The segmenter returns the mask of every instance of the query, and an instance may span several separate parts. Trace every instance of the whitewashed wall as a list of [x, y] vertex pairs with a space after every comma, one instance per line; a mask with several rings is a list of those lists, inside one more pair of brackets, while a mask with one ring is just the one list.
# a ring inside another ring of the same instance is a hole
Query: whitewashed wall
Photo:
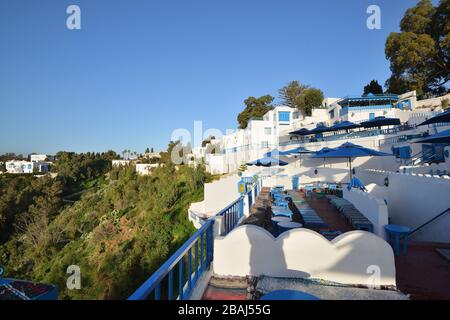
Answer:
[[371, 196], [382, 200], [385, 201], [386, 204], [388, 200], [388, 187], [381, 185], [381, 186], [374, 183], [371, 183], [366, 185], [365, 186], [369, 195], [371, 195]]
[[374, 229], [374, 233], [384, 239], [386, 239], [384, 227], [388, 224], [388, 208], [384, 200], [374, 197], [368, 193], [357, 189], [351, 189], [350, 192], [347, 188], [343, 188], [343, 198], [348, 200], [368, 219], [372, 222]]
[[[414, 229], [427, 221], [446, 209], [450, 207], [450, 179], [445, 179], [419, 175], [394, 174], [389, 174], [389, 211], [392, 223], [404, 225]], [[450, 212], [443, 216], [412, 236], [415, 240], [450, 243]]]
[[245, 225], [237, 228], [223, 238], [216, 238], [214, 243], [215, 257], [213, 264], [214, 273], [223, 276], [232, 276], [263, 275], [277, 277], [293, 277], [322, 279], [347, 284], [358, 284], [365, 285], [372, 284], [371, 270], [376, 269], [380, 271], [380, 285], [396, 285], [394, 256], [390, 245], [382, 239], [371, 233], [360, 231], [348, 232], [330, 241], [313, 231], [306, 229], [295, 229], [284, 233], [276, 239], [264, 229], [253, 225]]
[[[364, 170], [358, 175], [364, 183], [375, 183], [382, 186], [386, 177], [388, 178], [389, 182], [387, 197], [389, 215], [391, 223], [404, 225], [414, 229], [443, 211], [450, 206], [450, 178], [418, 174], [405, 174], [373, 170]], [[427, 226], [421, 231], [412, 236], [414, 240], [440, 242], [450, 243], [450, 214], [448, 213]]]
[[[188, 218], [193, 223], [196, 228], [200, 228], [204, 219], [208, 218], [215, 215], [219, 212], [227, 207], [232, 203], [237, 200], [240, 196], [237, 185], [241, 179], [237, 174], [224, 177], [220, 179], [204, 185], [204, 201], [193, 203], [192, 202], [188, 210]], [[244, 215], [248, 215], [248, 210], [244, 211]]]
[[206, 160], [209, 172], [213, 174], [219, 174], [228, 173], [228, 166], [226, 165], [225, 156], [221, 154], [209, 154], [207, 155], [206, 156]]
[[206, 217], [214, 215], [220, 211], [228, 206], [240, 197], [238, 190], [237, 185], [241, 178], [237, 175], [231, 175], [212, 182], [204, 185], [204, 199], [202, 202], [192, 203], [189, 210], [201, 216]]
[[237, 185], [241, 178], [237, 175], [231, 175], [233, 176], [228, 176], [204, 185], [204, 208], [205, 212], [215, 212], [219, 211], [223, 209], [236, 200], [240, 195], [238, 191]]

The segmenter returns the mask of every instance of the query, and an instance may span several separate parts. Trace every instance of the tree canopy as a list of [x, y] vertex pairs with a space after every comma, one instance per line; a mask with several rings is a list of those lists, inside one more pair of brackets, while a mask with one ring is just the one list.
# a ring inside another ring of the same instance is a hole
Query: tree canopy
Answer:
[[274, 99], [271, 95], [265, 95], [258, 98], [251, 96], [244, 100], [244, 103], [247, 107], [238, 115], [237, 120], [239, 124], [239, 129], [244, 129], [247, 127], [249, 120], [262, 117], [264, 114], [273, 109], [272, 103]]
[[435, 8], [430, 0], [420, 0], [416, 6], [407, 10], [400, 24], [401, 33], [392, 32], [386, 42], [385, 51], [386, 57], [390, 61], [391, 77], [385, 82], [390, 92], [397, 93], [413, 90], [417, 90], [419, 96], [434, 94], [439, 94], [445, 92], [445, 85], [450, 79], [450, 0], [441, 0]]
[[73, 189], [78, 185], [84, 181], [94, 179], [102, 175], [111, 169], [111, 160], [119, 158], [118, 156], [114, 151], [110, 151], [103, 153], [96, 153], [90, 152], [77, 154], [79, 153], [61, 151], [57, 153], [55, 157], [56, 159], [52, 167], [52, 171], [58, 173], [58, 177], [63, 180], [67, 191], [78, 191]]
[[[211, 178], [200, 164], [195, 168], [187, 166], [174, 167], [167, 153], [162, 161], [168, 161], [153, 170], [150, 176], [137, 176], [134, 166], [115, 167], [105, 174], [108, 178], [100, 188], [89, 189], [74, 204], [68, 204], [63, 201], [61, 179], [48, 176], [40, 178], [30, 175], [0, 175], [0, 260], [5, 269], [5, 276], [58, 285], [59, 299], [125, 299], [135, 290], [195, 231], [186, 214], [189, 204], [201, 200], [203, 196], [203, 184]], [[77, 265], [81, 268], [82, 286], [80, 290], [68, 290], [66, 286], [67, 275], [66, 270], [69, 265]], [[64, 155], [59, 153], [60, 162], [62, 158], [81, 159], [78, 155]], [[95, 162], [87, 161], [84, 165], [96, 172]]]
[[290, 107], [298, 109], [303, 115], [310, 116], [313, 108], [321, 107], [324, 97], [323, 93], [321, 90], [307, 86], [302, 84], [298, 81], [295, 80], [290, 82], [285, 86], [279, 90], [279, 94], [283, 104]]
[[377, 80], [372, 80], [369, 84], [364, 87], [364, 90], [363, 95], [368, 95], [369, 93], [374, 94], [381, 94], [383, 93], [383, 89], [381, 85], [379, 84]]

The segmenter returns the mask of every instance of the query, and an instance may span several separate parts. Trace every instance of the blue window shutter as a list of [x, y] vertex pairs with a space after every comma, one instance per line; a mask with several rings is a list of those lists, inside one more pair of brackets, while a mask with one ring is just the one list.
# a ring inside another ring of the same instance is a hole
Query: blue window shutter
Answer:
[[281, 122], [289, 122], [290, 120], [290, 112], [281, 112], [281, 110], [278, 114], [279, 120]]

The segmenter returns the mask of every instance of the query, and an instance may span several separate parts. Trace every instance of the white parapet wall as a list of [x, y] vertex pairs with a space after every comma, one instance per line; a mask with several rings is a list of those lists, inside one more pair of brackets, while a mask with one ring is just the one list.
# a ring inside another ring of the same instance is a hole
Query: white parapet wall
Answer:
[[202, 219], [206, 219], [217, 214], [218, 212], [227, 207], [239, 198], [240, 196], [237, 185], [241, 178], [237, 174], [224, 177], [220, 179], [204, 185], [204, 199], [203, 201], [191, 204], [188, 213], [189, 220], [193, 223], [196, 228], [200, 228]]
[[353, 231], [345, 233], [330, 241], [314, 231], [307, 229], [296, 229], [286, 232], [275, 238], [265, 229], [252, 225], [245, 225], [237, 228], [223, 238], [216, 238], [214, 244], [214, 256], [213, 269], [215, 274], [223, 276], [258, 276], [263, 275], [275, 277], [287, 277], [320, 279], [347, 284], [375, 286], [383, 285], [396, 286], [395, 263], [392, 248], [387, 242], [374, 234], [363, 231]]
[[[431, 219], [446, 209], [450, 207], [450, 178], [446, 176], [439, 177], [426, 174], [407, 174], [377, 170], [366, 170], [360, 172], [357, 176], [365, 183], [375, 183], [381, 187], [387, 182], [387, 200], [389, 213], [390, 223], [403, 225], [413, 229], [417, 228]], [[412, 236], [412, 240], [450, 243], [450, 213], [448, 213], [429, 224]]]
[[389, 222], [388, 207], [384, 200], [373, 196], [368, 193], [358, 189], [354, 188], [350, 190], [344, 187], [343, 192], [343, 198], [349, 201], [373, 224], [374, 229], [374, 233], [386, 240], [386, 237], [384, 228]]
[[[450, 207], [450, 179], [441, 178], [427, 175], [406, 174], [390, 173], [389, 178], [389, 210], [392, 223], [404, 225], [413, 229], [418, 227], [431, 219], [446, 209]], [[450, 213], [447, 213], [423, 228], [413, 236], [413, 240], [450, 243]]]

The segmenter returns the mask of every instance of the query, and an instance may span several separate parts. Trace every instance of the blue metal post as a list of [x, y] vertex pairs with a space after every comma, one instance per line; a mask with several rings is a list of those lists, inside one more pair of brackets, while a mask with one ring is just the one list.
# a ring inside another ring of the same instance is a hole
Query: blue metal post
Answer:
[[203, 233], [200, 237], [200, 255], [200, 272], [202, 273], [204, 269], [204, 235]]
[[208, 267], [210, 256], [210, 243], [209, 239], [210, 235], [210, 230], [209, 227], [206, 231], [206, 266]]
[[155, 289], [155, 300], [160, 300], [161, 298], [161, 289], [160, 285], [157, 285]]
[[191, 249], [189, 249], [188, 252], [187, 270], [188, 278], [188, 296], [189, 296], [192, 289], [192, 271], [191, 273], [192, 256]]
[[227, 220], [226, 225], [226, 234], [228, 234], [231, 228], [230, 227], [231, 222], [230, 213], [230, 209], [229, 207], [226, 211], [226, 218], [227, 216], [226, 222]]
[[240, 204], [240, 211], [239, 218], [241, 218], [244, 214], [244, 197], [241, 197], [239, 204]]
[[169, 271], [168, 278], [168, 300], [173, 300], [173, 269]]
[[233, 229], [236, 226], [237, 222], [237, 213], [238, 203], [235, 203], [233, 206]]
[[184, 287], [183, 282], [184, 278], [183, 267], [183, 259], [181, 259], [179, 263], [179, 300], [184, 300]]
[[198, 248], [198, 239], [195, 243], [195, 251], [194, 264], [195, 270], [194, 283], [196, 283], [198, 279]]
[[208, 228], [209, 232], [209, 245], [210, 249], [209, 258], [209, 262], [207, 263], [210, 263], [213, 259], [214, 240], [213, 227], [213, 223], [209, 229]]

